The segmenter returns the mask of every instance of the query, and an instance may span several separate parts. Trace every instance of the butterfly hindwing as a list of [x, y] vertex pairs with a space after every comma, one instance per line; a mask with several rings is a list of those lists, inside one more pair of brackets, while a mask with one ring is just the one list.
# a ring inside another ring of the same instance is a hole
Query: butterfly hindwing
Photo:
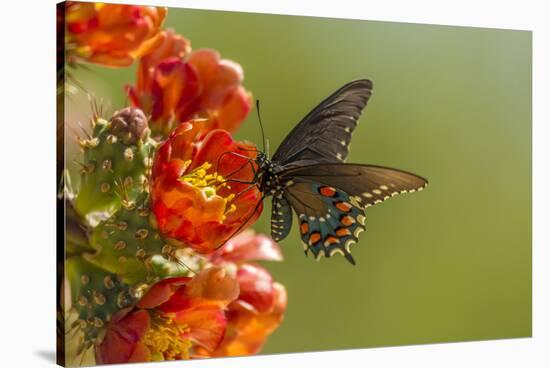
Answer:
[[274, 198], [272, 204], [271, 229], [271, 236], [275, 241], [279, 241], [283, 239], [287, 236], [291, 229], [292, 223], [292, 210], [287, 200], [283, 197], [279, 198]]
[[301, 166], [305, 164], [328, 162], [343, 162], [347, 157], [352, 134], [357, 124], [359, 118], [372, 92], [372, 81], [365, 79], [360, 79], [346, 84], [323, 101], [299, 122], [297, 126], [291, 131], [275, 153], [272, 160], [285, 167]]
[[357, 243], [359, 233], [365, 229], [365, 221], [364, 210], [345, 192], [336, 188], [321, 184], [304, 181], [298, 182], [285, 190], [285, 195], [297, 214], [300, 233], [306, 255], [310, 250], [317, 260], [323, 256], [330, 257], [336, 253], [342, 254], [350, 263], [355, 264], [350, 248], [352, 244]]

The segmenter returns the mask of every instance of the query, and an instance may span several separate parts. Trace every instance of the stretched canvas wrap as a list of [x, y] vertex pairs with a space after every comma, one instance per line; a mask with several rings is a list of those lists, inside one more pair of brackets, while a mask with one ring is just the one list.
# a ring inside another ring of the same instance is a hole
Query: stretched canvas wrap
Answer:
[[57, 62], [58, 296], [58, 364], [72, 366], [190, 359], [524, 337], [531, 336], [531, 32], [521, 31], [214, 11], [85, 2], [64, 2], [57, 5]]

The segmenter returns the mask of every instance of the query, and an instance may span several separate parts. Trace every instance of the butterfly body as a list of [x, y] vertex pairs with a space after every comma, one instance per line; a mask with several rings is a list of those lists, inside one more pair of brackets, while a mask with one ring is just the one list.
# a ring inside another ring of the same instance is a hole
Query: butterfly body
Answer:
[[257, 169], [254, 182], [264, 198], [272, 196], [271, 236], [277, 241], [284, 239], [291, 231], [293, 212], [297, 213], [299, 229], [306, 255], [310, 252], [318, 259], [340, 253], [351, 263], [355, 264], [350, 248], [358, 239], [359, 234], [365, 230], [365, 209], [401, 193], [419, 191], [427, 185], [426, 179], [408, 172], [381, 166], [343, 163], [347, 157], [352, 134], [372, 92], [372, 81], [362, 79], [348, 83], [328, 97], [300, 121], [285, 139], [271, 159], [261, 151], [256, 158]]

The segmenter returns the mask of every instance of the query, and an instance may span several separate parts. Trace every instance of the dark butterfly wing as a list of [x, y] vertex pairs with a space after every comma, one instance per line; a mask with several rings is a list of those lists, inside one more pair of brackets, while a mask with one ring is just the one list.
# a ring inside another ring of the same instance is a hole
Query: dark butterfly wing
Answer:
[[405, 171], [381, 166], [357, 164], [317, 164], [308, 166], [294, 168], [286, 170], [280, 175], [282, 180], [299, 179], [321, 184], [342, 190], [349, 194], [351, 200], [361, 207], [366, 208], [402, 193], [420, 191], [424, 189], [428, 184], [427, 180], [419, 176]]
[[[419, 191], [426, 187], [427, 180], [417, 175], [400, 170], [380, 166], [353, 164], [317, 164], [285, 170], [280, 176], [281, 180], [292, 184], [285, 187], [282, 199], [292, 206], [298, 216], [300, 231], [306, 254], [311, 251], [317, 260], [324, 256], [329, 257], [336, 253], [343, 254], [350, 263], [355, 264], [349, 247], [358, 241], [358, 234], [365, 229], [365, 208], [381, 202], [400, 193]], [[290, 219], [285, 203], [285, 210], [273, 214], [278, 216], [277, 220], [284, 218], [285, 229], [276, 228], [277, 241], [288, 235]]]
[[323, 101], [306, 116], [300, 122], [289, 134], [279, 147], [273, 156], [272, 160], [283, 166], [290, 167], [308, 164], [325, 162], [329, 163], [342, 162], [347, 158], [352, 133], [362, 112], [372, 92], [372, 81], [365, 79], [361, 79], [346, 84]]
[[365, 229], [364, 223], [365, 219], [363, 208], [354, 204], [349, 195], [344, 191], [321, 184], [298, 180], [295, 184], [287, 188], [284, 195], [297, 213], [302, 241], [306, 255], [310, 250], [318, 261], [322, 256], [330, 257], [336, 253], [343, 254], [350, 263], [355, 264], [350, 248], [352, 244], [357, 242], [359, 233]]
[[279, 241], [283, 239], [287, 236], [291, 229], [292, 223], [292, 210], [287, 200], [283, 197], [279, 198], [275, 197], [272, 203], [271, 230], [271, 236], [275, 241]]

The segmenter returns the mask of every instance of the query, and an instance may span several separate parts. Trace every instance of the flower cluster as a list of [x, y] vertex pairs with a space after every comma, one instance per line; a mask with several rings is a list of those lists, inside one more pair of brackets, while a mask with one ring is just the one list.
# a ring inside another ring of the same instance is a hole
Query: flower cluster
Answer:
[[224, 59], [213, 49], [192, 50], [190, 41], [173, 31], [162, 29], [167, 10], [157, 7], [69, 2], [65, 6], [65, 44], [69, 69], [83, 62], [112, 67], [125, 67], [137, 61], [136, 81], [124, 87], [131, 104], [115, 113], [111, 119], [103, 119], [95, 109], [91, 134], [78, 140], [84, 155], [79, 189], [65, 188], [72, 215], [67, 228], [81, 233], [71, 235], [79, 244], [67, 244], [72, 255], [67, 275], [74, 321], [70, 325], [82, 332], [84, 343], [76, 349], [82, 354], [93, 347], [96, 364], [169, 360], [256, 354], [282, 321], [287, 303], [286, 291], [258, 261], [281, 261], [280, 247], [268, 236], [254, 233], [250, 228], [262, 212], [262, 195], [255, 184], [257, 148], [251, 143], [235, 140], [232, 135], [244, 121], [251, 108], [252, 95], [243, 86], [243, 70], [238, 63]]
[[95, 3], [71, 2], [66, 2], [66, 11], [65, 15], [68, 38], [66, 42], [70, 60], [74, 62], [85, 61], [111, 67], [127, 66], [131, 64], [146, 42], [150, 40], [159, 32], [166, 15], [166, 9], [161, 7], [152, 7]]
[[183, 37], [169, 30], [160, 33], [143, 53], [139, 60], [137, 81], [135, 86], [127, 87], [128, 95], [134, 106], [139, 107], [151, 115], [153, 131], [165, 135], [180, 123], [195, 118], [206, 118], [208, 122], [201, 124], [201, 128], [196, 131], [199, 137], [216, 128], [220, 128], [233, 133], [244, 120], [251, 108], [251, 94], [242, 86], [243, 72], [239, 64], [221, 58], [217, 51], [209, 49], [200, 49], [192, 52], [190, 42]]

